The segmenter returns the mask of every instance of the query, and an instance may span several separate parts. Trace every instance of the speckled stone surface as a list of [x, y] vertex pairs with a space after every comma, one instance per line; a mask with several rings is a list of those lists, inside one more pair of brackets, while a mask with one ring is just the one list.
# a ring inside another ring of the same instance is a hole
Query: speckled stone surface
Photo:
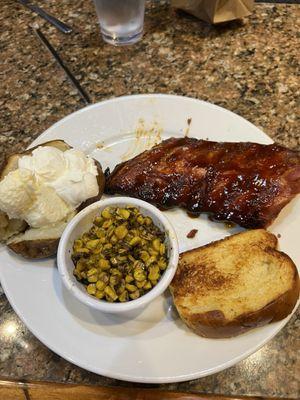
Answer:
[[[74, 27], [74, 33], [69, 36], [61, 34], [12, 0], [2, 0], [0, 15], [1, 76], [0, 97], [0, 162], [6, 153], [23, 149], [43, 131], [64, 116], [83, 107], [83, 103], [65, 77], [29, 29], [29, 24], [38, 22], [76, 76], [90, 94], [94, 102], [124, 94], [161, 92], [191, 96], [218, 104], [241, 115], [262, 129], [279, 143], [292, 148], [300, 148], [299, 119], [299, 84], [298, 71], [299, 25], [300, 7], [296, 5], [283, 5], [257, 4], [253, 15], [242, 22], [233, 22], [223, 26], [213, 27], [183, 13], [175, 13], [166, 2], [152, 2], [147, 5], [145, 34], [143, 40], [135, 46], [124, 48], [111, 47], [101, 41], [92, 1], [47, 0], [47, 9]], [[300, 397], [300, 345], [299, 341], [300, 315], [299, 310], [284, 329], [262, 349], [230, 369], [212, 376], [186, 383], [162, 385], [163, 389], [238, 395], [277, 396], [295, 398]], [[0, 288], [0, 376], [5, 378], [112, 385], [141, 386], [105, 378], [85, 371], [65, 361], [42, 345], [27, 329], [12, 310]]]

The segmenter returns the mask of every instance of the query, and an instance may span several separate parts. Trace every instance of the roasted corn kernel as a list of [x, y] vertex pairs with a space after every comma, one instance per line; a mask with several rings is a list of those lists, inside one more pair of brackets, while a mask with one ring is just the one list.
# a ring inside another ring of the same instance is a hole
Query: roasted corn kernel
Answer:
[[152, 281], [157, 280], [158, 280], [160, 276], [159, 267], [157, 266], [151, 266], [149, 269], [148, 279]]
[[103, 218], [108, 219], [112, 218], [111, 217], [111, 215], [109, 207], [108, 207], [104, 209], [101, 214]]
[[93, 239], [95, 240], [90, 240], [86, 243], [86, 247], [90, 249], [91, 250], [93, 250], [102, 243], [101, 242], [99, 239]]
[[105, 220], [105, 221], [102, 226], [104, 229], [108, 229], [112, 224], [112, 220]]
[[87, 278], [88, 282], [93, 283], [97, 282], [98, 278], [99, 277], [95, 274], [96, 275], [87, 276]]
[[142, 280], [144, 281], [137, 281], [136, 284], [137, 288], [141, 289], [141, 288], [145, 287], [146, 281], [147, 280]]
[[138, 299], [136, 298], [140, 297], [140, 291], [137, 289], [136, 291], [129, 294], [129, 297], [134, 300], [134, 299]]
[[104, 291], [101, 291], [97, 290], [95, 294], [95, 297], [99, 299], [102, 299], [103, 298], [105, 294]]
[[134, 246], [141, 242], [141, 238], [137, 236], [134, 236], [130, 241], [130, 243], [129, 241], [130, 246]]
[[133, 292], [136, 291], [137, 287], [135, 285], [131, 284], [128, 284], [128, 282], [125, 286], [126, 288], [129, 292]]
[[120, 302], [124, 302], [128, 301], [128, 293], [125, 289], [119, 296], [119, 300]]
[[160, 248], [159, 249], [160, 255], [164, 255], [165, 253], [166, 248], [165, 250], [165, 244], [161, 243], [163, 244], [160, 244]]
[[114, 301], [115, 301], [118, 297], [114, 289], [110, 286], [106, 286], [105, 290], [104, 288], [104, 293], [111, 299]]
[[146, 279], [146, 275], [144, 271], [141, 269], [137, 269], [139, 268], [135, 269], [133, 276], [134, 276], [135, 281], [140, 282]]
[[134, 280], [133, 276], [129, 275], [128, 274], [125, 278], [126, 283], [130, 283], [134, 281]]
[[101, 272], [99, 275], [99, 280], [102, 280], [104, 283], [108, 283], [109, 279], [109, 277], [108, 273], [104, 272]]
[[90, 284], [87, 286], [87, 290], [88, 294], [93, 295], [97, 294], [96, 293], [96, 285], [94, 284]]
[[97, 268], [92, 268], [87, 271], [87, 275], [88, 277], [98, 273], [98, 272]]
[[96, 282], [96, 287], [99, 291], [103, 291], [105, 289], [106, 285], [103, 281], [99, 280]]
[[106, 270], [110, 269], [110, 264], [108, 260], [104, 259], [100, 259], [98, 263], [100, 269], [102, 270]]
[[128, 231], [125, 225], [122, 225], [118, 226], [115, 230], [115, 235], [120, 239], [125, 239], [123, 238], [127, 235]]
[[151, 283], [152, 282], [148, 281], [144, 284], [143, 289], [146, 290], [150, 290], [152, 287]]
[[153, 249], [157, 251], [158, 252], [159, 252], [161, 243], [159, 239], [155, 239], [152, 241], [152, 245]]
[[120, 207], [117, 211], [117, 214], [122, 217], [122, 218], [127, 219], [130, 217], [130, 211], [126, 209], [120, 209]]

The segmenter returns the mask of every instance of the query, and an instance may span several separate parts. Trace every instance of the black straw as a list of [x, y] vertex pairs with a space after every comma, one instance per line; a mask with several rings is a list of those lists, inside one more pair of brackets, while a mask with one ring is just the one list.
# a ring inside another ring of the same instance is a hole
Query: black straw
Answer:
[[89, 96], [85, 90], [83, 89], [78, 81], [74, 76], [67, 66], [66, 66], [57, 52], [39, 28], [35, 28], [33, 27], [32, 29], [36, 35], [52, 55], [55, 59], [58, 64], [63, 70], [73, 85], [77, 90], [85, 102], [87, 104], [91, 104], [92, 102]]

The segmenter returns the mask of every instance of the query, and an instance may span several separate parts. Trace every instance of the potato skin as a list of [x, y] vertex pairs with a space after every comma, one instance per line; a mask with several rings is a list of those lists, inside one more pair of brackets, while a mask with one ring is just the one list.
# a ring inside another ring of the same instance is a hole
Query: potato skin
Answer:
[[104, 191], [105, 183], [105, 177], [101, 167], [101, 164], [96, 160], [94, 160], [95, 163], [97, 167], [98, 173], [97, 178], [98, 186], [99, 190], [97, 195], [93, 197], [88, 199], [81, 204], [77, 210], [78, 212], [80, 211], [91, 204], [101, 199], [102, 196]]
[[2, 163], [0, 167], [0, 181], [11, 171], [17, 168], [17, 163], [18, 157], [20, 157], [25, 155], [29, 155], [33, 152], [32, 151], [41, 146], [50, 146], [55, 147], [63, 151], [65, 151], [72, 148], [72, 147], [62, 140], [52, 140], [54, 141], [49, 141], [33, 147], [22, 152], [18, 153], [14, 153], [7, 156]]
[[[56, 254], [60, 238], [52, 238], [54, 239], [31, 240], [27, 240], [15, 242], [11, 241], [7, 246], [15, 253], [29, 259], [38, 259], [50, 257]], [[7, 168], [10, 161], [17, 156], [29, 155], [35, 149], [40, 146], [51, 146], [56, 147], [62, 150], [72, 149], [68, 144], [61, 140], [56, 140], [54, 141], [50, 141], [34, 147], [23, 152], [22, 153], [14, 154], [8, 157], [2, 166], [2, 170], [0, 174], [0, 181], [8, 173]], [[94, 160], [96, 164], [98, 172], [97, 179], [99, 190], [97, 195], [84, 201], [78, 208], [77, 213], [89, 205], [101, 199], [104, 190], [105, 182], [105, 178], [100, 163], [96, 160]]]
[[28, 259], [39, 259], [46, 258], [52, 256], [56, 254], [60, 238], [55, 239], [33, 240], [22, 241], [8, 244], [8, 248], [17, 254], [22, 256]]

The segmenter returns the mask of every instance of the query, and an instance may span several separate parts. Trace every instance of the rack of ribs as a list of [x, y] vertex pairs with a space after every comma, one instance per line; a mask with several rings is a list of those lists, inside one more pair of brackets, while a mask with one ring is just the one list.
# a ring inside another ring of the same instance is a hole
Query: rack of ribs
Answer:
[[295, 196], [300, 192], [300, 152], [294, 151], [275, 144], [266, 145], [246, 142], [230, 143], [208, 141], [184, 137], [186, 138], [171, 138], [163, 142], [133, 158], [116, 166], [112, 173], [107, 175], [106, 193], [126, 195], [144, 200], [164, 209], [176, 206], [185, 208], [189, 212], [197, 215], [203, 212], [211, 213], [214, 219], [232, 221], [246, 228], [259, 228], [268, 226], [277, 216], [283, 207]]

